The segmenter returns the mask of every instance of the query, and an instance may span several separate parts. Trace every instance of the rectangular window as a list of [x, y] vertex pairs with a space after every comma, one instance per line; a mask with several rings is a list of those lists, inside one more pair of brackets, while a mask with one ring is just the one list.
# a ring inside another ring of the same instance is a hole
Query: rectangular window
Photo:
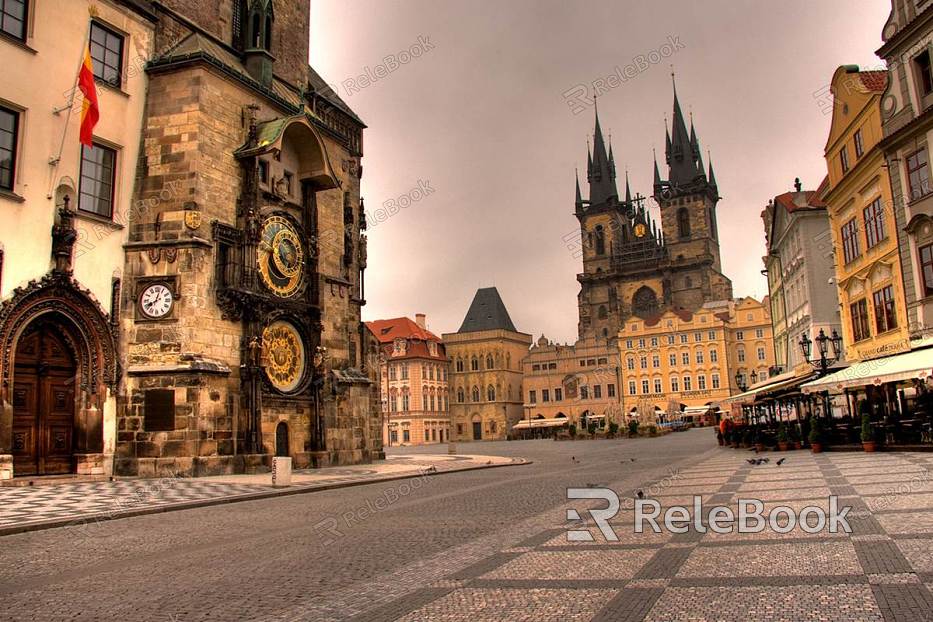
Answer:
[[390, 432], [390, 443], [397, 443], [398, 441], [398, 434], [396, 430], [394, 430]]
[[882, 333], [897, 327], [897, 321], [895, 311], [895, 303], [893, 293], [893, 287], [889, 285], [873, 293], [873, 302], [877, 333]]
[[930, 191], [929, 169], [926, 149], [922, 149], [906, 157], [909, 190], [911, 199], [914, 200], [927, 195]]
[[594, 385], [593, 388], [593, 395], [594, 399], [600, 399], [602, 396], [602, 389], [601, 385]]
[[739, 340], [744, 340], [744, 331], [737, 331], [736, 334], [736, 339]]
[[921, 277], [923, 284], [924, 292], [924, 296], [933, 296], [933, 244], [919, 248]]
[[562, 389], [560, 388], [555, 388], [554, 391], [554, 401], [562, 401]]
[[704, 354], [702, 350], [698, 350], [695, 355], [696, 363], [700, 364], [704, 363]]
[[701, 332], [697, 332], [694, 334], [695, 342], [701, 342], [702, 340], [702, 334]]
[[424, 432], [425, 437], [425, 441], [429, 441], [430, 439], [430, 431], [427, 429], [425, 429]]
[[756, 329], [756, 338], [760, 339], [764, 338], [764, 329]]
[[636, 395], [637, 391], [636, 390], [636, 383], [634, 380], [630, 380], [628, 384], [629, 394], [632, 395]]
[[4, 107], [0, 107], [0, 189], [12, 191], [14, 186], [19, 126], [19, 113]]
[[144, 427], [146, 431], [175, 431], [175, 391], [171, 389], [150, 389], [145, 392], [144, 401]]
[[22, 41], [26, 41], [27, 12], [28, 0], [0, 0], [0, 30], [6, 34]]
[[632, 339], [628, 339], [627, 341], [626, 339], [626, 348], [628, 349], [632, 349], [633, 347], [633, 341]]
[[542, 402], [549, 402], [550, 400], [550, 394], [548, 389], [542, 389]]
[[402, 399], [402, 411], [404, 412], [408, 412], [410, 407], [409, 395], [407, 394], [403, 394]]
[[675, 336], [673, 335], [668, 335], [667, 337], [667, 341], [668, 345], [673, 345], [675, 342]]
[[686, 334], [681, 334], [680, 337], [680, 342], [684, 344], [688, 342], [688, 335]]
[[93, 20], [90, 27], [90, 50], [95, 78], [118, 88], [121, 86], [122, 76], [124, 37], [116, 32]]
[[652, 358], [652, 367], [655, 368], [659, 368], [660, 366], [660, 356], [658, 355], [653, 355]]
[[670, 354], [669, 357], [669, 365], [673, 367], [674, 365], [675, 367], [677, 363], [677, 359], [676, 354]]
[[854, 218], [844, 224], [841, 229], [843, 243], [844, 259], [846, 265], [861, 255], [858, 234], [858, 229], [857, 220]]
[[863, 210], [864, 223], [866, 234], [867, 248], [872, 248], [880, 242], [884, 240], [886, 236], [883, 212], [881, 198], [879, 197]]
[[656, 337], [652, 337], [651, 340], [651, 346], [654, 347], [658, 347], [659, 343], [658, 342], [658, 338]]
[[709, 331], [708, 336], [708, 340], [712, 341], [716, 340], [717, 336], [717, 335], [716, 331]]
[[671, 388], [671, 392], [675, 392], [673, 393], [679, 392], [679, 382], [678, 378], [674, 377], [673, 376], [670, 380]]
[[658, 394], [662, 393], [662, 382], [660, 378], [656, 378], [655, 380], [654, 378], [654, 394]]
[[645, 379], [641, 381], [642, 393], [644, 394], [648, 394], [649, 392], [649, 380]]
[[757, 356], [759, 361], [765, 361], [766, 357], [766, 352], [765, 348], [761, 347], [760, 346], [757, 350]]
[[259, 178], [261, 185], [268, 185], [269, 181], [269, 165], [267, 161], [260, 159], [258, 162]]
[[410, 430], [408, 429], [403, 429], [403, 442], [410, 442]]
[[79, 192], [79, 209], [83, 211], [93, 213], [106, 218], [112, 218], [113, 212], [115, 173], [116, 151], [95, 143], [93, 147], [82, 145]]
[[646, 343], [644, 338], [641, 338], [638, 340], [638, 344], [639, 348], [644, 348], [646, 344]]
[[640, 357], [640, 368], [643, 369], [647, 369], [648, 367], [647, 357], [642, 356], [644, 357]]
[[711, 379], [712, 388], [715, 389], [719, 389], [720, 387], [720, 378], [718, 374], [712, 374]]
[[614, 384], [607, 384], [607, 396], [611, 398], [612, 398], [616, 396], [616, 389]]
[[588, 387], [584, 385], [580, 387], [580, 395], [581, 399], [587, 399], [589, 398], [589, 394]]
[[931, 73], [931, 62], [929, 50], [926, 50], [913, 59], [917, 75], [917, 81], [923, 97], [933, 92], [933, 73]]
[[710, 361], [714, 363], [718, 362], [718, 350], [712, 349], [714, 350], [710, 350]]
[[744, 348], [739, 348], [737, 351], [737, 357], [739, 362], [745, 362], [746, 357]]
[[627, 367], [630, 371], [635, 369], [635, 362], [633, 358], [628, 358], [626, 362]]
[[683, 365], [688, 365], [690, 364], [690, 360], [689, 353], [687, 352], [683, 352], [681, 356]]
[[409, 369], [408, 364], [403, 364], [401, 367], [401, 379], [404, 380], [408, 380], [409, 378]]
[[854, 134], [854, 146], [855, 150], [856, 158], [860, 158], [864, 153], [864, 149], [862, 137], [861, 130], [857, 130]]
[[692, 380], [690, 376], [685, 376], [683, 379], [683, 385], [684, 391], [691, 391], [692, 389]]
[[705, 390], [706, 388], [706, 376], [704, 375], [700, 375], [697, 377], [698, 389], [701, 390]]
[[840, 163], [843, 173], [848, 172], [849, 168], [848, 156], [847, 147], [844, 145], [840, 151], [839, 154]]
[[850, 304], [850, 311], [853, 333], [853, 338], [855, 342], [862, 341], [870, 336], [868, 320], [867, 301], [862, 299]]

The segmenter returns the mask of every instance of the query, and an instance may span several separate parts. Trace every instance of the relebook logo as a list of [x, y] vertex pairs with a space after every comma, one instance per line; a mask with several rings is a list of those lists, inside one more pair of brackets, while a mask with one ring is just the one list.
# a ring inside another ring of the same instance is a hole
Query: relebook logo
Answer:
[[[797, 510], [785, 505], [775, 505], [765, 514], [765, 503], [758, 499], [739, 498], [733, 506], [718, 505], [704, 506], [702, 496], [694, 496], [691, 506], [673, 505], [666, 508], [662, 514], [660, 501], [653, 499], [635, 499], [632, 526], [634, 533], [655, 532], [685, 533], [692, 529], [699, 533], [761, 533], [768, 530], [785, 535], [797, 528], [809, 534], [822, 532], [835, 533], [852, 531], [847, 519], [851, 506], [840, 507], [836, 496], [828, 496], [828, 508], [813, 505]], [[568, 499], [605, 500], [608, 505], [603, 508], [590, 508], [586, 510], [606, 541], [619, 541], [618, 535], [609, 521], [618, 515], [620, 507], [619, 497], [613, 490], [606, 488], [568, 488]], [[568, 541], [593, 542], [594, 536], [589, 529], [568, 529]], [[579, 523], [582, 519], [578, 510], [567, 509], [567, 520]]]

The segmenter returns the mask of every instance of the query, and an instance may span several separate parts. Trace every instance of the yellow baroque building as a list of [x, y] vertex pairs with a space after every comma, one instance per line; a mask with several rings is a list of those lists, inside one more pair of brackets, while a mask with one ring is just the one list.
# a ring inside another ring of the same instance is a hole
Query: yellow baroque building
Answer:
[[832, 122], [825, 149], [829, 185], [823, 196], [830, 217], [843, 333], [847, 359], [852, 362], [880, 357], [909, 349], [908, 330], [896, 225], [888, 171], [879, 142], [883, 136], [879, 101], [887, 83], [887, 71], [860, 71], [856, 65], [838, 67], [830, 84], [834, 99]]
[[532, 335], [517, 331], [496, 287], [478, 289], [460, 329], [455, 333], [444, 333], [442, 337], [451, 366], [449, 385], [453, 398], [450, 402], [451, 439], [456, 441], [503, 440], [507, 438], [512, 426], [522, 418], [522, 359], [527, 353], [532, 341]]

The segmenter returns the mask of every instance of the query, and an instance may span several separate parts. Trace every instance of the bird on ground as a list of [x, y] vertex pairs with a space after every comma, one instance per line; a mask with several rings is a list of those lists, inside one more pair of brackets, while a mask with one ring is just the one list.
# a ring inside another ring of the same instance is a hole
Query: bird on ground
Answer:
[[780, 466], [781, 465], [785, 462], [786, 458], [782, 458], [776, 462], [776, 465]]
[[754, 465], [758, 464], [758, 461], [755, 459], [748, 459], [746, 460], [749, 464]]
[[430, 473], [435, 473], [437, 472], [437, 468], [436, 465], [432, 465], [426, 469], [425, 472]]
[[761, 461], [765, 463], [769, 463], [770, 461], [770, 459], [768, 458], [762, 458]]
[[631, 463], [632, 462], [634, 462], [637, 460], [634, 458], [630, 458]]
[[571, 456], [571, 461], [574, 463], [580, 463], [580, 459], [579, 461], [575, 456]]
[[636, 494], [639, 499], [644, 499], [644, 494], [642, 490], [638, 490]]

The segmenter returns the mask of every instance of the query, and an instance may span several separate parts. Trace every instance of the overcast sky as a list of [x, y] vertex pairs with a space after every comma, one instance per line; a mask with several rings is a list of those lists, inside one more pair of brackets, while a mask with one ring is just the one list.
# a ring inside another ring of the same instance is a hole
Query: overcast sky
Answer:
[[573, 211], [575, 166], [581, 171], [585, 199], [586, 140], [594, 132], [592, 107], [578, 113], [582, 83], [592, 96], [592, 83], [632, 64], [643, 68], [598, 98], [602, 130], [611, 134], [620, 186], [627, 167], [634, 191], [647, 195], [652, 191], [652, 148], [657, 149], [663, 166], [664, 119], [672, 114], [671, 63], [685, 114], [692, 111], [703, 153], [710, 149], [722, 199], [718, 209], [724, 272], [733, 280], [735, 295], [765, 296], [768, 286], [761, 274], [764, 237], [760, 213], [770, 197], [789, 190], [798, 175], [807, 189], [815, 189], [825, 175], [823, 150], [830, 120], [827, 84], [838, 65], [883, 66], [875, 54], [891, 0], [785, 0], [781, 2], [726, 0], [633, 2], [629, 1], [312, 0], [310, 62], [365, 121], [362, 191], [371, 222], [364, 320], [427, 313], [429, 328], [438, 333], [457, 331], [477, 287], [497, 286], [518, 330], [565, 342], [576, 339], [579, 260], [564, 239], [579, 229]]

